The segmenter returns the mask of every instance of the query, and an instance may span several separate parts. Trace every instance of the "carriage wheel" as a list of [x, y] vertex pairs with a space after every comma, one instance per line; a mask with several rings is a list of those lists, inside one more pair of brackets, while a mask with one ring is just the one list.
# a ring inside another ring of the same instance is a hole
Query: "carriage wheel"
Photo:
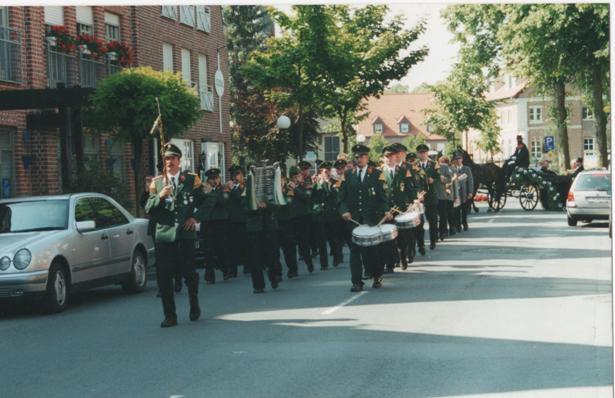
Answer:
[[530, 211], [534, 209], [537, 205], [539, 201], [539, 192], [536, 186], [532, 184], [528, 184], [521, 187], [519, 193], [519, 199], [521, 207], [526, 211]]
[[498, 211], [502, 209], [505, 205], [506, 203], [506, 196], [507, 198], [506, 192], [503, 192], [500, 196], [499, 200], [496, 200], [496, 196], [494, 192], [490, 191], [489, 190], [488, 197], [488, 201], [489, 207], [493, 210]]

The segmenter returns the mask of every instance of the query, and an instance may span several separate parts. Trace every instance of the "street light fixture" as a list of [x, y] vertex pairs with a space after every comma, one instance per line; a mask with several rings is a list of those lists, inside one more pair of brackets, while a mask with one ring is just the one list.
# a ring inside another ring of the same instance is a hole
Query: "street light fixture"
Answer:
[[291, 123], [291, 122], [290, 118], [285, 115], [281, 115], [277, 120], [277, 127], [280, 129], [287, 129], [290, 127]]

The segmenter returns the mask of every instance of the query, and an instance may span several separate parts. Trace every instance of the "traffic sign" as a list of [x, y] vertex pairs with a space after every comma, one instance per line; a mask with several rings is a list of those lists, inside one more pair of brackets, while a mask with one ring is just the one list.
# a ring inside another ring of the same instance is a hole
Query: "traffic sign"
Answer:
[[555, 149], [555, 143], [554, 136], [545, 136], [544, 139], [544, 152], [548, 152], [556, 150]]

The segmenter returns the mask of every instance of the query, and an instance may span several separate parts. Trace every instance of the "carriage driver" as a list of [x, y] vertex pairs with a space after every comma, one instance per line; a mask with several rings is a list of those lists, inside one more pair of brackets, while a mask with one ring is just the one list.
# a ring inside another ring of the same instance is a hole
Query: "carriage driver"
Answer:
[[515, 151], [511, 157], [506, 161], [505, 166], [505, 173], [506, 181], [508, 181], [513, 172], [516, 167], [528, 168], [530, 160], [529, 157], [529, 152], [526, 145], [523, 142], [523, 138], [521, 135], [517, 135], [517, 146]]

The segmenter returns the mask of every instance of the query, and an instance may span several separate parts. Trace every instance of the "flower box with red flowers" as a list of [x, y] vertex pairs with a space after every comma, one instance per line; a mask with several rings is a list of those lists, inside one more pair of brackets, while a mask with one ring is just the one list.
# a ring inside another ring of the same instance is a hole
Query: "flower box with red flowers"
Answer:
[[111, 41], [106, 44], [107, 53], [110, 59], [116, 58], [120, 66], [126, 66], [130, 65], [132, 60], [132, 56], [131, 49], [126, 45], [118, 41]]
[[103, 40], [89, 34], [81, 34], [76, 37], [76, 42], [80, 49], [83, 54], [91, 54], [91, 57], [97, 58], [103, 55], [107, 52], [107, 48]]
[[51, 26], [48, 31], [47, 36], [48, 43], [53, 47], [56, 47], [61, 50], [67, 52], [74, 50], [76, 42], [74, 38], [70, 34], [66, 27], [61, 25]]

